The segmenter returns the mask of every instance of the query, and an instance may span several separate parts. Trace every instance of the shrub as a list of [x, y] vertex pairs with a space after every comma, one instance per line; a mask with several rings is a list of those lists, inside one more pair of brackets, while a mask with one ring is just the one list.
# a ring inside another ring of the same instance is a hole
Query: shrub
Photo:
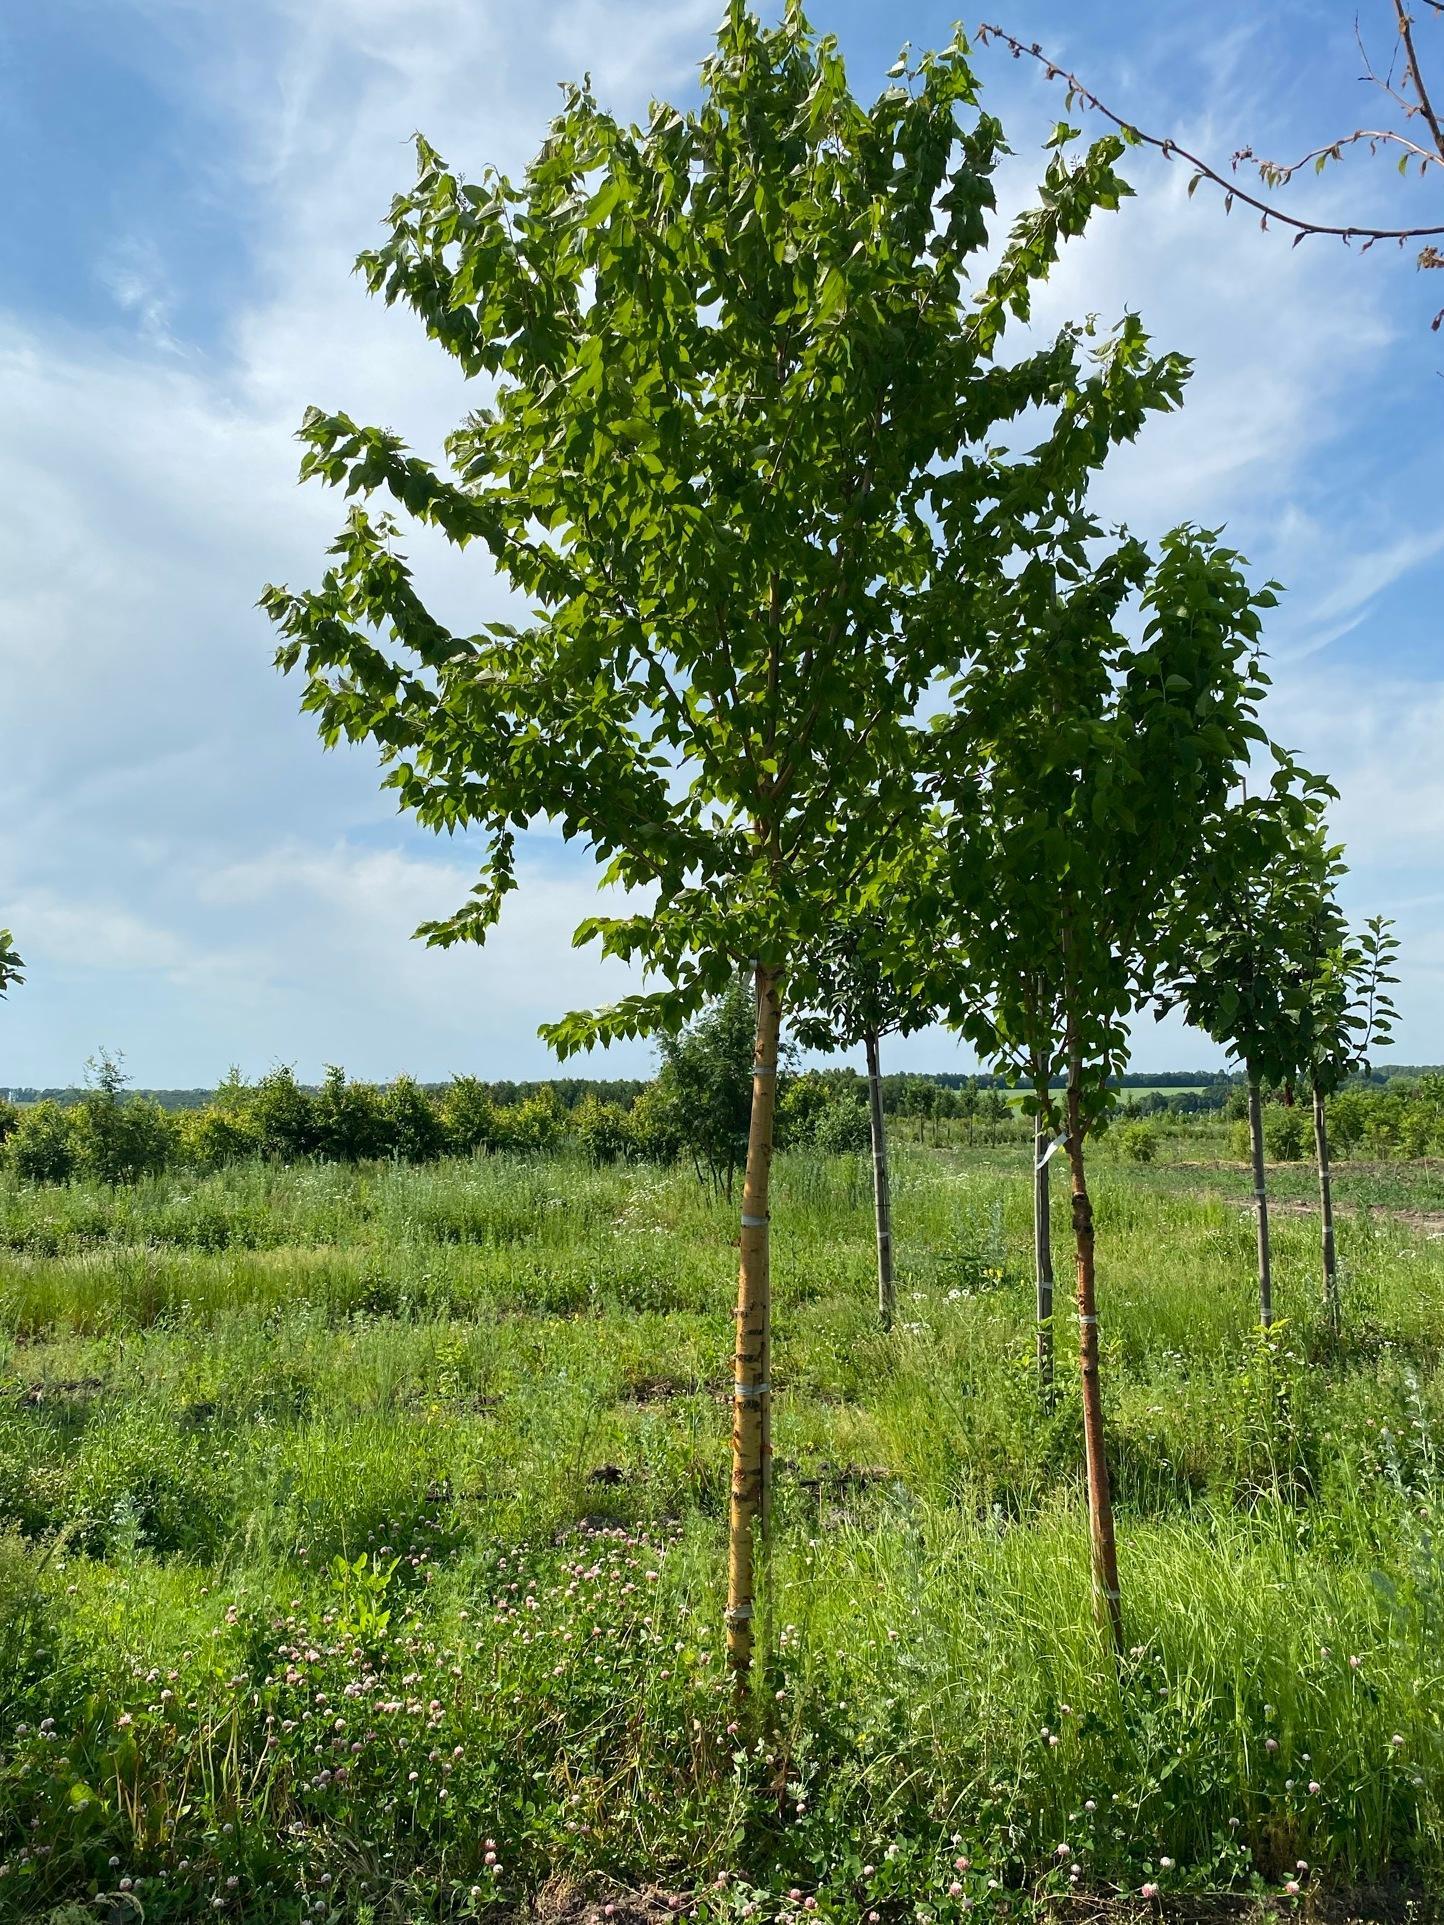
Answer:
[[17, 1124], [6, 1144], [7, 1157], [16, 1174], [29, 1182], [65, 1183], [74, 1173], [77, 1159], [70, 1114], [55, 1101], [47, 1099], [22, 1110]]
[[779, 1148], [810, 1146], [814, 1143], [817, 1121], [830, 1102], [829, 1084], [816, 1070], [810, 1070], [801, 1075], [785, 1079], [779, 1091], [776, 1118], [776, 1140]]
[[317, 1153], [318, 1142], [314, 1100], [296, 1081], [290, 1067], [280, 1067], [261, 1078], [251, 1102], [251, 1110], [262, 1155], [280, 1162], [291, 1163]]
[[433, 1160], [442, 1154], [446, 1145], [447, 1132], [437, 1107], [428, 1094], [410, 1076], [400, 1076], [383, 1093], [381, 1103], [390, 1152], [406, 1162], [423, 1162]]
[[630, 1152], [632, 1141], [627, 1114], [615, 1103], [601, 1102], [589, 1093], [572, 1114], [572, 1128], [580, 1146], [590, 1162], [597, 1167], [619, 1161]]
[[0, 1146], [4, 1143], [13, 1132], [19, 1120], [21, 1112], [17, 1106], [7, 1100], [0, 1099]]
[[836, 1153], [862, 1151], [870, 1146], [870, 1122], [868, 1110], [864, 1103], [841, 1093], [817, 1112], [812, 1124], [812, 1141], [819, 1150]]
[[555, 1090], [547, 1085], [519, 1104], [499, 1112], [506, 1146], [525, 1152], [538, 1153], [553, 1149], [564, 1133], [565, 1115]]
[[634, 1155], [651, 1162], [669, 1165], [677, 1160], [683, 1147], [679, 1113], [668, 1092], [657, 1082], [642, 1089], [634, 1104], [628, 1120]]
[[86, 1066], [90, 1086], [70, 1117], [78, 1169], [101, 1182], [120, 1183], [159, 1173], [170, 1163], [175, 1147], [175, 1128], [170, 1115], [151, 1099], [126, 1097], [123, 1059], [102, 1049]]
[[1127, 1160], [1141, 1164], [1154, 1162], [1157, 1153], [1158, 1141], [1157, 1132], [1150, 1123], [1140, 1119], [1123, 1121], [1114, 1132], [1119, 1153]]
[[389, 1150], [388, 1118], [380, 1090], [366, 1082], [348, 1082], [343, 1068], [328, 1065], [323, 1084], [314, 1102], [316, 1148], [321, 1155], [335, 1162], [352, 1162], [383, 1157]]
[[246, 1110], [213, 1104], [180, 1112], [176, 1119], [177, 1150], [182, 1161], [198, 1170], [212, 1172], [256, 1154], [260, 1147], [260, 1131], [254, 1114]]
[[440, 1106], [441, 1121], [451, 1148], [459, 1154], [469, 1155], [494, 1152], [500, 1145], [501, 1133], [497, 1109], [484, 1083], [472, 1076], [454, 1077], [441, 1099]]
[[745, 1164], [751, 1111], [753, 1053], [756, 1023], [754, 994], [750, 985], [740, 974], [730, 988], [713, 1002], [679, 1035], [658, 1039], [662, 1063], [659, 1081], [675, 1108], [682, 1145], [691, 1153], [698, 1172], [730, 1197], [736, 1171]]
[[1300, 1107], [1271, 1104], [1265, 1107], [1263, 1115], [1263, 1131], [1266, 1151], [1271, 1161], [1288, 1162], [1299, 1160], [1304, 1155], [1306, 1132], [1305, 1114]]

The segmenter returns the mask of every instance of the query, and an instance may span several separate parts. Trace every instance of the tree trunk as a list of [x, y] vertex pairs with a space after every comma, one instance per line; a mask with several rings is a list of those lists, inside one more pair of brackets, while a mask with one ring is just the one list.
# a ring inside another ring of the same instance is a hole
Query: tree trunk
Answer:
[[781, 1004], [778, 972], [758, 966], [755, 972], [757, 1006], [753, 1086], [741, 1218], [735, 1358], [726, 1635], [729, 1663], [739, 1692], [745, 1690], [753, 1652], [757, 1561], [766, 1548], [770, 1523], [771, 1450], [769, 1200]]
[[1273, 1310], [1270, 1247], [1260, 1093], [1257, 1079], [1250, 1078], [1248, 1089], [1248, 1107], [1257, 1227], [1258, 1276], [1260, 1321], [1265, 1330], [1273, 1323]]
[[1125, 1648], [1116, 1549], [1099, 1374], [1099, 1348], [1095, 1266], [1095, 1238], [1091, 1202], [1087, 1190], [1078, 1088], [1074, 1081], [1068, 1091], [1068, 1152], [1071, 1170], [1072, 1214], [1076, 1253], [1079, 1356], [1094, 1599], [1100, 1625], [1108, 1633], [1117, 1654]]
[[1053, 1338], [1054, 1286], [1049, 1207], [1049, 1162], [1043, 1160], [1048, 1144], [1046, 1125], [1040, 1116], [1035, 1125], [1034, 1175], [1033, 1179], [1036, 1304], [1037, 1327], [1036, 1338], [1037, 1369], [1040, 1387], [1046, 1391], [1054, 1382], [1054, 1342]]
[[882, 1104], [878, 1035], [871, 1030], [865, 1037], [869, 1091], [875, 1210], [879, 1317], [883, 1330], [891, 1330], [894, 1319], [895, 1303], [890, 1192], [885, 1121]]
[[1315, 1084], [1313, 1090], [1313, 1114], [1319, 1184], [1324, 1294], [1325, 1308], [1331, 1330], [1337, 1335], [1341, 1326], [1341, 1313], [1332, 1204], [1331, 1178], [1325, 1105], [1322, 1090]]

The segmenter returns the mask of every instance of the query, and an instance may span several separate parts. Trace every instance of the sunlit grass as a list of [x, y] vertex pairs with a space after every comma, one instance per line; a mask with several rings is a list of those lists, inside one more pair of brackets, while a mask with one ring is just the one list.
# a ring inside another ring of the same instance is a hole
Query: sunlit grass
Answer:
[[[1030, 1198], [1022, 1154], [901, 1149], [894, 1190], [901, 1267], [898, 1329], [884, 1338], [873, 1318], [869, 1175], [863, 1158], [781, 1158], [775, 1200], [777, 1541], [768, 1602], [776, 1657], [740, 1723], [719, 1664], [735, 1210], [685, 1173], [500, 1159], [417, 1170], [240, 1167], [203, 1180], [0, 1193], [0, 1506], [16, 1530], [0, 1542], [0, 1917], [36, 1918], [63, 1898], [139, 1879], [148, 1918], [461, 1917], [508, 1910], [560, 1873], [667, 1885], [711, 1914], [801, 1912], [896, 1920], [1064, 1906], [1068, 1892], [1309, 1889], [1397, 1879], [1423, 1892], [1444, 1874], [1438, 1707], [1444, 1687], [1444, 1582], [1437, 1527], [1444, 1250], [1419, 1227], [1377, 1211], [1341, 1218], [1346, 1329], [1336, 1342], [1322, 1318], [1313, 1221], [1279, 1213], [1274, 1336], [1256, 1331], [1248, 1210], [1210, 1187], [1180, 1136], [1147, 1168], [1097, 1157], [1104, 1362], [1131, 1658], [1115, 1677], [1090, 1613], [1071, 1331], [1059, 1317], [1059, 1395], [1044, 1401], [1032, 1381]], [[1054, 1197], [1060, 1290], [1069, 1276], [1064, 1198]]]

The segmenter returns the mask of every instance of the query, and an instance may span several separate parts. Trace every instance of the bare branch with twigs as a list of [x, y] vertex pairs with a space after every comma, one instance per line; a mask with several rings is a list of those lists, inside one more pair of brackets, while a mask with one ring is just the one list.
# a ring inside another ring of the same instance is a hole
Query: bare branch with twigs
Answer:
[[[1172, 138], [1148, 132], [1107, 105], [1075, 76], [1050, 58], [1038, 42], [1028, 43], [993, 23], [980, 23], [977, 37], [985, 45], [996, 39], [1017, 59], [1027, 57], [1043, 67], [1049, 79], [1064, 82], [1070, 107], [1076, 101], [1111, 122], [1129, 144], [1149, 146], [1168, 159], [1181, 158], [1193, 168], [1189, 194], [1204, 180], [1223, 192], [1225, 213], [1237, 202], [1256, 211], [1265, 230], [1272, 221], [1292, 233], [1294, 246], [1310, 236], [1340, 238], [1346, 245], [1359, 241], [1363, 252], [1382, 241], [1423, 243], [1416, 262], [1421, 269], [1444, 268], [1444, 252], [1436, 243], [1444, 234], [1444, 224], [1389, 227], [1316, 221], [1287, 211], [1243, 187], [1236, 177], [1241, 162], [1255, 166], [1266, 189], [1282, 186], [1309, 163], [1319, 171], [1331, 160], [1340, 160], [1346, 148], [1366, 142], [1373, 153], [1386, 144], [1401, 148], [1400, 168], [1415, 160], [1423, 172], [1434, 166], [1444, 167], [1444, 131], [1426, 85], [1405, 0], [1393, 0], [1404, 61], [1404, 84], [1412, 89], [1413, 99], [1394, 85], [1392, 71], [1381, 79], [1364, 53], [1366, 76], [1397, 102], [1408, 119], [1422, 119], [1435, 146], [1431, 149], [1398, 128], [1361, 129], [1316, 147], [1293, 163], [1283, 164], [1258, 157], [1250, 146], [1236, 151], [1227, 173]], [[1423, 0], [1432, 11], [1444, 17], [1444, 0]], [[1443, 309], [1430, 324], [1436, 332], [1444, 323]]]

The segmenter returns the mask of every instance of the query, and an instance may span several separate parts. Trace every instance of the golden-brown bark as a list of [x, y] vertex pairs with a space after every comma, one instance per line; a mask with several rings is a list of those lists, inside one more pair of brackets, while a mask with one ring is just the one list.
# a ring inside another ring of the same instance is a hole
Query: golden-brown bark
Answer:
[[781, 1003], [778, 971], [758, 966], [755, 972], [757, 1015], [748, 1151], [742, 1203], [733, 1398], [732, 1473], [729, 1521], [729, 1555], [726, 1627], [728, 1658], [738, 1690], [745, 1690], [753, 1655], [758, 1565], [765, 1552], [770, 1520], [771, 1447], [769, 1203]]
[[1079, 1357], [1093, 1585], [1096, 1611], [1117, 1652], [1122, 1653], [1124, 1640], [1115, 1536], [1099, 1374], [1099, 1349], [1093, 1214], [1087, 1187], [1078, 1089], [1075, 1082], [1068, 1092], [1068, 1152], [1071, 1172], [1072, 1214], [1076, 1253]]

